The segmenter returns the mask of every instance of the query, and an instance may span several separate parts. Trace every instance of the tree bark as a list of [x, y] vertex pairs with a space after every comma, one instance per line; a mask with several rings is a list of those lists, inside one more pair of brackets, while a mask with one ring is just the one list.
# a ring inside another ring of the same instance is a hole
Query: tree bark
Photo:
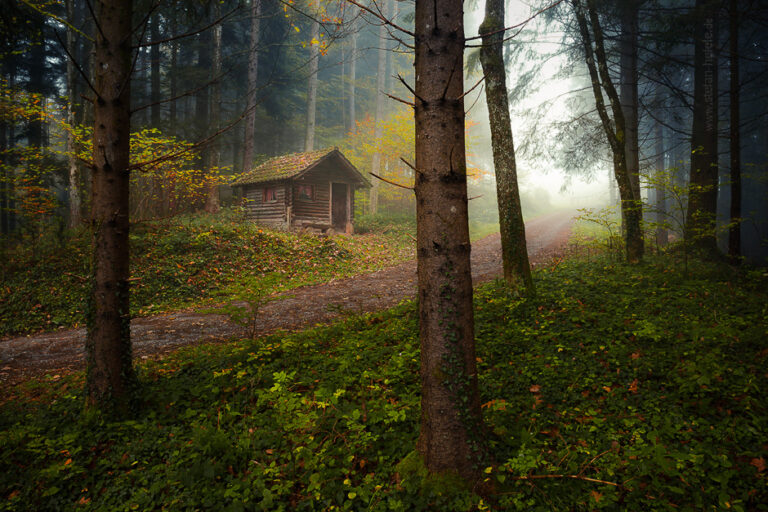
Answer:
[[8, 171], [10, 166], [7, 160], [6, 152], [8, 148], [7, 142], [7, 124], [4, 117], [0, 116], [0, 209], [0, 235], [6, 235], [10, 233], [9, 218], [10, 213], [9, 208], [9, 192], [8, 184], [11, 177]]
[[305, 143], [305, 151], [309, 152], [314, 150], [315, 129], [316, 121], [316, 109], [319, 57], [319, 45], [314, 43], [314, 41], [319, 41], [320, 27], [319, 22], [312, 20], [311, 36], [309, 70], [307, 100], [306, 128]]
[[[660, 122], [656, 122], [655, 126], [656, 136], [656, 156], [655, 171], [656, 175], [655, 198], [654, 197], [656, 215], [655, 216], [656, 224], [655, 236], [657, 247], [665, 247], [668, 243], [668, 230], [666, 226], [668, 222], [666, 203], [666, 192], [668, 184], [671, 184], [671, 176], [668, 175], [668, 171], [665, 164], [665, 152], [664, 125]], [[656, 88], [656, 98], [659, 110], [659, 116], [664, 116], [664, 104], [660, 88]]]
[[730, 72], [730, 187], [731, 194], [728, 253], [732, 263], [739, 263], [741, 254], [741, 201], [742, 191], [741, 166], [740, 115], [739, 27], [738, 0], [729, 0], [729, 28]]
[[[160, 45], [156, 44], [150, 47], [150, 71], [151, 75], [150, 92], [151, 113], [150, 115], [152, 128], [160, 128], [161, 119], [160, 102], [161, 95], [160, 86], [161, 60]], [[156, 41], [160, 39], [160, 19], [159, 15], [155, 14], [150, 21], [150, 41]]]
[[[178, 83], [177, 79], [178, 67], [178, 42], [174, 40], [169, 43], [170, 46], [169, 79], [170, 98], [176, 98], [178, 95]], [[170, 100], [169, 111], [169, 117], [168, 124], [171, 132], [174, 136], [178, 136], [177, 125], [177, 100]], [[174, 15], [170, 21], [170, 33], [173, 38], [177, 35], [177, 29], [176, 18]]]
[[[218, 132], [220, 128], [221, 94], [221, 83], [220, 78], [222, 66], [221, 60], [222, 28], [221, 23], [217, 23], [212, 29], [213, 33], [212, 59], [212, 84], [209, 119], [212, 131]], [[217, 174], [221, 156], [221, 139], [218, 135], [211, 143], [207, 171], [209, 175], [206, 181], [206, 194], [205, 211], [209, 213], [215, 213], [219, 211], [219, 193], [218, 180], [209, 174]], [[219, 19], [221, 10], [219, 2], [214, 2], [213, 19]]]
[[[79, 226], [82, 222], [80, 210], [81, 201], [80, 196], [80, 174], [76, 154], [76, 145], [73, 133], [69, 131], [66, 137], [66, 143], [68, 167], [69, 215], [69, 227], [73, 229]], [[67, 122], [72, 129], [75, 125], [75, 107], [76, 95], [74, 62], [67, 57], [66, 74], [67, 96]], [[76, 55], [74, 31], [68, 28], [66, 39], [67, 49], [70, 55]], [[74, 0], [65, 0], [67, 21], [71, 24], [75, 24], [74, 5]]]
[[[621, 204], [621, 209], [625, 227], [624, 231], [626, 258], [628, 262], [638, 262], [642, 257], [644, 248], [641, 226], [641, 209], [639, 197], [635, 196], [627, 168], [625, 144], [625, 121], [618, 94], [609, 74], [602, 33], [594, 0], [587, 0], [588, 9], [586, 13], [579, 0], [572, 0], [586, 57], [586, 61], [595, 100], [596, 108], [613, 156], [614, 175], [618, 185]], [[613, 116], [613, 121], [608, 114], [602, 92], [603, 88], [608, 96]], [[593, 51], [592, 44], [592, 37], [589, 30], [590, 25], [594, 34], [595, 46]], [[587, 19], [589, 15], [589, 25]]]
[[[633, 197], [639, 201], [641, 197], [639, 157], [638, 123], [638, 25], [636, 0], [630, 0], [621, 3], [620, 72], [620, 99], [625, 125], [625, 138], [624, 142], [627, 170], [632, 188]], [[642, 217], [642, 209], [639, 213]]]
[[711, 0], [697, 0], [695, 9], [696, 17], [694, 36], [694, 97], [691, 148], [691, 161], [689, 185], [689, 201], [686, 222], [689, 240], [709, 257], [716, 257], [719, 253], [716, 241], [716, 216], [718, 185], [718, 105], [717, 26], [717, 5]]
[[430, 474], [457, 474], [468, 481], [476, 480], [485, 454], [484, 438], [478, 393], [473, 328], [472, 290], [467, 202], [463, 88], [463, 56], [464, 36], [462, 0], [417, 0], [415, 8], [415, 80], [416, 176], [418, 277], [421, 355], [421, 422], [417, 450]]
[[258, 49], [260, 33], [261, 0], [251, 0], [251, 17], [250, 38], [248, 59], [248, 87], [247, 94], [243, 162], [243, 171], [249, 171], [253, 162], [255, 143], [255, 130], [257, 91], [258, 69]]
[[[376, 102], [374, 134], [374, 143], [379, 145], [382, 138], [383, 131], [382, 127], [385, 114], [385, 95], [387, 64], [387, 25], [382, 23], [379, 28], [376, 92]], [[369, 192], [369, 213], [376, 214], [378, 210], [379, 181], [375, 176], [372, 180], [372, 186]], [[382, 156], [377, 146], [377, 149], [372, 156], [371, 173], [381, 177]], [[380, 3], [381, 14], [385, 19], [388, 14], [388, 0]]]
[[349, 99], [349, 122], [348, 133], [354, 133], [356, 130], [356, 73], [357, 49], [358, 37], [358, 28], [356, 18], [353, 18], [353, 22], [351, 40], [351, 49], [350, 54], [348, 95]]
[[504, 23], [505, 13], [504, 0], [486, 0], [485, 9], [485, 17], [479, 29], [483, 35], [480, 59], [485, 79], [487, 105], [488, 109], [496, 180], [496, 186], [502, 250], [502, 260], [505, 280], [510, 284], [523, 283], [529, 295], [534, 295], [535, 291], [528, 258], [524, 224], [518, 187], [515, 157], [506, 83], [506, 73], [503, 56]]
[[87, 402], [89, 406], [126, 412], [130, 407], [135, 381], [131, 352], [129, 298], [129, 217], [130, 98], [131, 40], [132, 1], [128, 0], [104, 0], [96, 2], [97, 19], [101, 30], [97, 32], [95, 55], [96, 61], [94, 83], [97, 95], [94, 107], [94, 122], [92, 190], [93, 269], [86, 345], [87, 357]]

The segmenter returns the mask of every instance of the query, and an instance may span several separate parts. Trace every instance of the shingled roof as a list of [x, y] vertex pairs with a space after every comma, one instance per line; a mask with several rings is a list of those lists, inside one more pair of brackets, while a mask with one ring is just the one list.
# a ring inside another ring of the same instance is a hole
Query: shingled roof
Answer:
[[[299, 175], [313, 167], [326, 158], [334, 153], [338, 153], [338, 156], [357, 172], [355, 168], [346, 159], [337, 148], [328, 148], [311, 152], [295, 153], [271, 158], [250, 171], [242, 174], [232, 185], [235, 186], [240, 186], [293, 178]], [[367, 182], [364, 177], [360, 176], [364, 182]]]

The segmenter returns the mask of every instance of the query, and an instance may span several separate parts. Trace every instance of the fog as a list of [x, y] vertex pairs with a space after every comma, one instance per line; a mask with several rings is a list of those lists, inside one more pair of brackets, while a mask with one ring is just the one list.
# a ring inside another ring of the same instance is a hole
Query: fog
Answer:
[[[524, 45], [525, 58], [520, 62], [514, 62], [507, 68], [507, 85], [510, 91], [516, 86], [519, 75], [528, 74], [531, 80], [516, 101], [510, 102], [513, 137], [515, 141], [518, 179], [525, 217], [539, 214], [551, 209], [571, 209], [603, 206], [609, 202], [609, 178], [610, 163], [607, 159], [592, 166], [575, 165], [564, 169], [555, 153], [561, 150], [555, 142], [560, 135], [552, 123], [565, 121], [579, 114], [568, 103], [573, 103], [574, 97], [584, 94], [585, 71], [582, 76], [562, 73], [567, 58], [557, 54], [562, 49], [563, 29], [558, 22], [548, 22], [540, 16], [527, 24], [526, 29], [535, 29], [535, 38], [527, 31], [519, 36], [518, 43]], [[486, 180], [493, 181], [493, 164], [488, 115], [484, 95], [479, 87], [465, 98], [470, 128], [467, 141], [468, 163], [486, 173]], [[530, 18], [532, 12], [529, 6], [519, 0], [513, 0], [507, 7], [506, 26], [516, 25]], [[479, 3], [465, 13], [465, 33], [467, 38], [476, 36], [484, 15], [484, 5]], [[475, 85], [482, 75], [476, 55], [477, 48], [467, 48], [468, 71], [465, 78], [467, 89]], [[470, 183], [470, 197], [478, 186]]]

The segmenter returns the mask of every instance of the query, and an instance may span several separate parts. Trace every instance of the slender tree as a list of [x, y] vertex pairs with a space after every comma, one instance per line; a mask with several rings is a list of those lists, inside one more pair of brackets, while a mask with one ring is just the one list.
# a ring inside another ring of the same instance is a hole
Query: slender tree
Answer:
[[316, 20], [312, 20], [311, 25], [311, 34], [307, 96], [306, 124], [305, 147], [305, 151], [309, 152], [314, 150], [316, 119], [317, 89], [318, 83], [319, 51], [320, 23]]
[[[657, 247], [665, 247], [668, 243], [668, 239], [666, 198], [666, 194], [668, 186], [671, 182], [665, 163], [666, 148], [665, 150], [664, 125], [658, 121], [655, 124], [655, 140], [656, 151], [655, 168], [656, 186], [654, 187], [655, 201], [654, 209], [656, 213], [656, 227], [655, 236]], [[664, 116], [664, 101], [661, 94], [661, 87], [656, 88], [656, 102], [659, 109], [658, 115], [661, 120]]]
[[[619, 96], [609, 73], [603, 34], [594, 0], [587, 0], [586, 11], [580, 0], [571, 0], [574, 9], [584, 50], [597, 111], [613, 155], [614, 176], [618, 184], [621, 207], [625, 227], [624, 232], [627, 262], [638, 262], [643, 254], [643, 239], [641, 227], [641, 207], [640, 198], [635, 195], [628, 170], [625, 141], [626, 126]], [[603, 95], [603, 89], [608, 97], [613, 116], [613, 120], [608, 113]], [[594, 50], [592, 44], [592, 36], [594, 35]]]
[[245, 134], [243, 160], [243, 171], [249, 171], [253, 162], [255, 143], [255, 130], [258, 73], [258, 51], [261, 23], [261, 0], [251, 0], [250, 13], [251, 20], [248, 57], [248, 82], [245, 125]]
[[[75, 136], [69, 131], [66, 137], [68, 167], [69, 215], [69, 225], [71, 229], [80, 225], [82, 221], [81, 217], [80, 180], [80, 174], [76, 155]], [[67, 121], [70, 126], [75, 126], [75, 108], [76, 94], [74, 61], [67, 59], [66, 72], [66, 80], [68, 101], [67, 102]], [[66, 39], [67, 50], [71, 56], [75, 54], [75, 35], [72, 29], [68, 27]], [[66, 14], [68, 23], [75, 24], [74, 0], [65, 0]]]
[[[159, 128], [161, 123], [160, 106], [161, 90], [160, 92], [161, 76], [161, 53], [159, 44], [155, 44], [150, 47], [150, 101], [151, 105], [150, 110], [150, 120], [152, 128]], [[150, 41], [158, 41], [160, 38], [160, 16], [156, 14], [150, 19]]]
[[637, 0], [627, 0], [620, 4], [621, 27], [620, 42], [620, 99], [624, 120], [625, 131], [624, 136], [624, 143], [627, 171], [632, 189], [632, 196], [639, 201], [641, 192], [640, 181], [639, 147], [638, 132], [639, 113], [638, 102], [638, 9]]
[[[385, 95], [387, 63], [387, 26], [384, 22], [380, 24], [378, 37], [376, 95], [376, 100], [374, 138], [374, 143], [378, 144], [382, 137], [382, 125], [384, 121], [385, 111]], [[373, 179], [370, 193], [369, 210], [373, 215], [378, 212], [379, 179]], [[377, 176], [381, 176], [382, 155], [380, 151], [375, 151], [372, 157], [371, 168], [371, 173]], [[382, 17], [387, 18], [389, 1], [385, 0], [379, 4]]]
[[94, 83], [95, 88], [92, 181], [92, 210], [93, 250], [92, 283], [86, 345], [87, 357], [87, 401], [90, 406], [126, 411], [130, 406], [135, 379], [131, 351], [129, 303], [129, 171], [130, 149], [130, 80], [131, 66], [132, 0], [101, 0], [96, 2], [96, 33]]
[[[209, 118], [211, 129], [217, 133], [220, 127], [221, 111], [221, 81], [222, 59], [222, 23], [216, 23], [213, 28], [212, 40], [213, 39], [211, 62], [212, 60], [212, 77]], [[218, 184], [209, 178], [207, 182], [205, 212], [214, 213], [219, 210], [219, 193]], [[211, 144], [208, 163], [209, 171], [218, 172], [221, 158], [221, 138], [217, 135]], [[215, 19], [219, 19], [221, 14], [220, 4], [215, 1], [213, 15]]]
[[729, 0], [729, 23], [730, 95], [730, 189], [731, 193], [728, 253], [732, 262], [738, 263], [741, 255], [741, 207], [742, 185], [741, 175], [740, 92], [739, 47], [739, 9], [737, 0]]
[[484, 449], [475, 357], [466, 178], [463, 87], [463, 58], [464, 36], [462, 0], [417, 0], [415, 8], [415, 80], [416, 178], [418, 275], [421, 357], [421, 418], [418, 451], [429, 473], [454, 473], [468, 480], [475, 480]]
[[480, 59], [485, 79], [486, 91], [486, 100], [488, 109], [496, 180], [496, 186], [502, 249], [502, 260], [505, 280], [511, 284], [522, 282], [530, 296], [535, 293], [528, 257], [524, 225], [517, 179], [517, 173], [506, 83], [506, 74], [503, 55], [504, 23], [505, 13], [504, 0], [486, 0], [485, 9], [485, 17], [480, 27], [482, 38], [482, 46], [480, 52]]
[[689, 184], [689, 202], [686, 221], [686, 228], [689, 234], [688, 238], [708, 256], [715, 257], [718, 253], [715, 229], [718, 186], [718, 83], [717, 48], [718, 42], [717, 19], [718, 3], [713, 0], [697, 0], [695, 6], [693, 119], [691, 141], [691, 162]]
[[356, 73], [358, 53], [357, 45], [359, 32], [356, 14], [352, 20], [350, 43], [351, 48], [349, 54], [348, 98], [349, 112], [348, 121], [349, 123], [347, 132], [351, 133], [356, 131]]

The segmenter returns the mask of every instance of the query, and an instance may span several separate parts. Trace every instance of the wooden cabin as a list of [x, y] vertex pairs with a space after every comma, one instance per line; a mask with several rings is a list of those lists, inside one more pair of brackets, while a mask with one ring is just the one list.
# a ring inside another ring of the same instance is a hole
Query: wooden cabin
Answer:
[[233, 187], [239, 188], [246, 203], [247, 219], [260, 224], [287, 229], [312, 229], [324, 232], [331, 230], [348, 233], [353, 233], [354, 207], [354, 193], [357, 188], [368, 188], [370, 183], [343, 155], [336, 147], [311, 152], [291, 154], [272, 158], [241, 176], [233, 183]]

